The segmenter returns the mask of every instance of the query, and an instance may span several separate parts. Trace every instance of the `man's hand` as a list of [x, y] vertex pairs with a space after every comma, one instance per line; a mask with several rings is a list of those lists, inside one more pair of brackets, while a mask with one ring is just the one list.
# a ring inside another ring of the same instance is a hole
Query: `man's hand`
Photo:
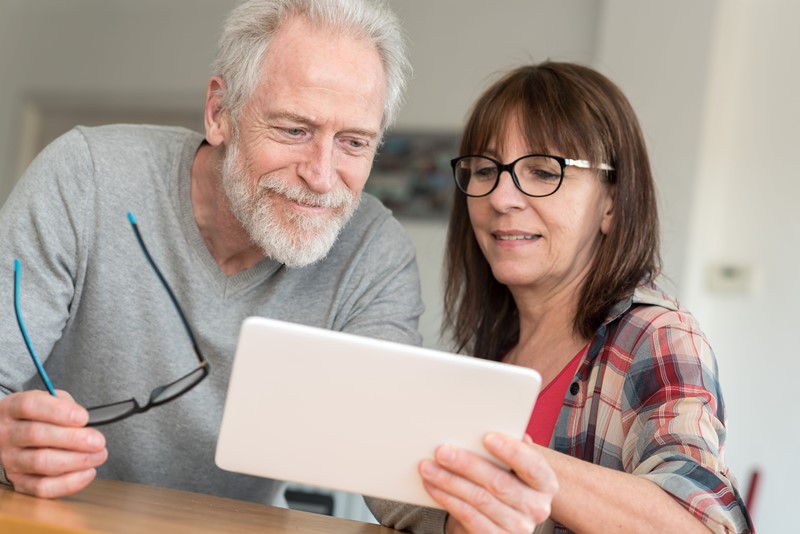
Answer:
[[8, 478], [13, 484], [16, 491], [45, 498], [53, 498], [74, 494], [89, 484], [95, 477], [95, 469], [106, 461], [108, 453], [105, 447], [105, 438], [98, 430], [85, 427], [88, 420], [88, 412], [75, 402], [69, 394], [59, 390], [56, 398], [43, 391], [27, 391], [10, 395], [0, 400], [0, 460]]

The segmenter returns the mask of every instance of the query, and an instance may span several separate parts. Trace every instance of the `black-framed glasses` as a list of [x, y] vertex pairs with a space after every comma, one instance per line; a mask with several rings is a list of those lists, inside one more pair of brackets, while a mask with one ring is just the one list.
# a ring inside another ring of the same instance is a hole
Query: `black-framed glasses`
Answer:
[[[138, 242], [148, 262], [168, 294], [192, 343], [193, 349], [200, 363], [196, 369], [171, 383], [153, 389], [146, 404], [140, 405], [135, 398], [89, 408], [89, 421], [87, 426], [97, 426], [115, 422], [136, 414], [145, 412], [154, 407], [164, 404], [177, 398], [191, 390], [208, 375], [210, 366], [202, 354], [184, 313], [172, 290], [151, 256], [144, 242], [133, 214], [128, 212], [128, 217]], [[20, 305], [20, 291], [21, 263], [15, 258], [14, 267], [14, 307], [18, 325], [28, 351], [44, 384], [51, 395], [55, 396], [55, 392], [50, 380], [35, 351], [23, 322]]]
[[613, 171], [612, 167], [604, 163], [595, 165], [585, 160], [578, 160], [551, 155], [530, 154], [521, 157], [507, 164], [502, 163], [490, 157], [481, 155], [466, 155], [451, 160], [454, 178], [458, 189], [471, 198], [487, 196], [495, 190], [504, 171], [509, 173], [515, 186], [525, 195], [533, 197], [544, 197], [554, 194], [562, 184], [566, 166], [572, 166], [586, 169], [593, 168], [605, 171]]

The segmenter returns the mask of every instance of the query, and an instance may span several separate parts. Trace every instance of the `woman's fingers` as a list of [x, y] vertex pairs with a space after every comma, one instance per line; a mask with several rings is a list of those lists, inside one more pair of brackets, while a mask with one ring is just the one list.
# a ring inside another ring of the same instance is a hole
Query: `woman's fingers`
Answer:
[[536, 445], [524, 442], [502, 434], [490, 433], [485, 436], [484, 445], [491, 454], [510, 467], [516, 476], [537, 493], [540, 499], [548, 500], [548, 517], [549, 515], [549, 504], [558, 491], [558, 481], [555, 473], [542, 454], [536, 450]]
[[421, 462], [420, 471], [433, 498], [470, 531], [477, 532], [505, 531], [510, 532], [531, 532], [535, 526], [534, 515], [530, 509], [529, 503], [534, 500], [533, 491], [505, 470], [479, 456], [461, 449], [444, 446], [437, 449], [434, 461]]
[[455, 520], [453, 524], [470, 532], [532, 532], [536, 525], [546, 520], [550, 515], [552, 500], [559, 488], [555, 473], [535, 445], [504, 435], [493, 433], [484, 438], [484, 447], [502, 463], [512, 468], [510, 472], [481, 456], [459, 448], [446, 446], [438, 447], [434, 459], [421, 462], [420, 471], [426, 488], [433, 498], [448, 511]]
[[[499, 528], [489, 517], [481, 513], [474, 507], [465, 501], [438, 487], [433, 483], [423, 480], [423, 485], [434, 500], [442, 506], [448, 513], [450, 517], [448, 521], [449, 525], [447, 531], [448, 534], [453, 534], [463, 532], [487, 533], [498, 532]], [[456, 528], [456, 525], [461, 528]]]

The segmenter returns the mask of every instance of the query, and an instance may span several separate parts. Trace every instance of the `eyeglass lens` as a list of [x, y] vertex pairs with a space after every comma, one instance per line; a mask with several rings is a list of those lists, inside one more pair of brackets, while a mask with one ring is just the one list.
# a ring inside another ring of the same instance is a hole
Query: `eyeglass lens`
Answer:
[[173, 292], [151, 255], [145, 244], [137, 225], [136, 220], [132, 213], [128, 213], [128, 217], [138, 242], [147, 260], [168, 294], [179, 316], [192, 343], [195, 352], [200, 362], [200, 366], [188, 374], [169, 384], [155, 388], [151, 393], [148, 403], [143, 407], [134, 399], [88, 409], [89, 421], [88, 426], [94, 426], [114, 422], [134, 414], [146, 411], [151, 408], [167, 402], [189, 391], [207, 376], [209, 369], [208, 363], [203, 357], [183, 311], [180, 306]]
[[[527, 156], [513, 162], [512, 169], [519, 189], [524, 193], [531, 196], [547, 196], [552, 194], [559, 188], [562, 177], [563, 169], [559, 160], [548, 156]], [[489, 194], [496, 186], [501, 170], [497, 163], [488, 158], [480, 156], [468, 156], [458, 160], [454, 167], [454, 176], [459, 189], [470, 196], [483, 196]]]
[[[169, 296], [181, 320], [200, 363], [199, 367], [181, 378], [169, 384], [155, 388], [151, 393], [148, 403], [143, 407], [134, 399], [89, 408], [89, 419], [88, 426], [92, 426], [114, 422], [134, 414], [146, 411], [153, 407], [167, 402], [189, 391], [208, 375], [210, 366], [201, 353], [199, 347], [186, 318], [172, 290], [151, 256], [142, 238], [133, 214], [129, 212], [128, 217], [142, 251], [153, 270], [158, 277]], [[15, 259], [14, 268], [14, 307], [18, 325], [28, 351], [32, 358], [40, 377], [51, 394], [55, 397], [55, 392], [44, 368], [41, 364], [30, 341], [22, 318], [20, 302], [20, 281], [21, 263]]]
[[152, 391], [147, 405], [142, 407], [135, 399], [131, 399], [107, 405], [100, 406], [89, 409], [89, 426], [95, 426], [117, 421], [135, 413], [139, 413], [169, 401], [189, 391], [207, 375], [207, 367], [205, 366], [198, 368], [181, 378], [167, 385], [158, 387]]

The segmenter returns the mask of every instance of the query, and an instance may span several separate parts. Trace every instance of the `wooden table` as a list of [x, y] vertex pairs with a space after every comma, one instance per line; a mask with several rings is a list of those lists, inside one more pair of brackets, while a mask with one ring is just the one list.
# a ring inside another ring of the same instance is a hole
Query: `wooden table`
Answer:
[[398, 531], [376, 525], [230, 499], [144, 485], [96, 479], [90, 486], [73, 496], [51, 500], [32, 497], [20, 494], [0, 485], [0, 531], [4, 534], [79, 534], [104, 532], [115, 533], [191, 533], [204, 532], [225, 533], [258, 532], [271, 534], [289, 532], [309, 534], [390, 534]]

